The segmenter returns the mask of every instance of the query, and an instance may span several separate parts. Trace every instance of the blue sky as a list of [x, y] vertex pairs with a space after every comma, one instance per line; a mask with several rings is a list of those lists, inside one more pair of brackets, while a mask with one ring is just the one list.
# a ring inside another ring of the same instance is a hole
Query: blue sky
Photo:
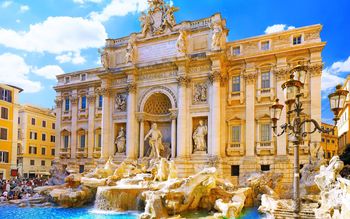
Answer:
[[[26, 90], [20, 96], [20, 103], [29, 103], [45, 107], [53, 107], [55, 94], [52, 88], [55, 84], [55, 75], [60, 73], [97, 67], [100, 65], [97, 49], [103, 46], [105, 38], [118, 38], [140, 30], [138, 18], [140, 12], [146, 8], [146, 0], [52, 0], [38, 1], [0, 0], [0, 82], [9, 83], [22, 87]], [[275, 31], [290, 27], [298, 27], [320, 23], [324, 27], [320, 38], [328, 43], [323, 52], [323, 60], [325, 64], [322, 83], [322, 116], [324, 121], [331, 122], [332, 115], [329, 110], [327, 95], [337, 83], [341, 83], [350, 71], [350, 15], [349, 11], [350, 1], [344, 0], [331, 1], [321, 0], [293, 1], [233, 0], [173, 0], [174, 5], [180, 7], [180, 11], [176, 13], [177, 22], [198, 19], [209, 16], [217, 12], [221, 12], [223, 17], [227, 19], [227, 25], [230, 30], [229, 35], [229, 41], [264, 34], [268, 27]]]

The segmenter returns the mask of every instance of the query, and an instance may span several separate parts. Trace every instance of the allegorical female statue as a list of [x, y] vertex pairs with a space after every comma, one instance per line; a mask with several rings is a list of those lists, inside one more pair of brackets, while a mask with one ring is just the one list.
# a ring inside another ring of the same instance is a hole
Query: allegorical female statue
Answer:
[[136, 36], [137, 35], [133, 34], [130, 37], [129, 41], [128, 39], [128, 46], [127, 44], [125, 59], [126, 63], [132, 62], [132, 63], [136, 61]]
[[121, 127], [118, 133], [118, 135], [115, 140], [116, 149], [116, 153], [124, 153], [126, 148], [125, 149], [126, 141], [125, 132], [123, 127]]
[[151, 147], [151, 152], [149, 156], [149, 157], [154, 158], [159, 158], [160, 156], [160, 151], [164, 150], [164, 147], [162, 143], [162, 134], [160, 130], [158, 130], [157, 125], [158, 124], [154, 123], [153, 122], [152, 127], [145, 137], [144, 140], [146, 141], [149, 137], [149, 144]]
[[193, 134], [194, 146], [194, 152], [199, 151], [206, 151], [207, 148], [206, 143], [206, 138], [205, 138], [208, 132], [207, 126], [205, 125], [204, 124], [203, 120], [200, 120], [198, 125]]
[[213, 34], [212, 36], [212, 40], [211, 47], [212, 45], [212, 50], [220, 50], [221, 48], [221, 43], [223, 32], [222, 24], [219, 22], [214, 22], [211, 27], [212, 29]]

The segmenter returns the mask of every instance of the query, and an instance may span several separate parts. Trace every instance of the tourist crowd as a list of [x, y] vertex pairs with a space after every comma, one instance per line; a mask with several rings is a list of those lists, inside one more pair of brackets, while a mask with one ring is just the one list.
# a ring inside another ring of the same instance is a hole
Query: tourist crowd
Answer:
[[34, 196], [34, 188], [41, 186], [48, 185], [48, 183], [47, 179], [41, 178], [25, 179], [27, 178], [18, 179], [20, 178], [13, 178], [15, 179], [7, 180], [0, 180], [0, 202], [1, 202], [18, 199], [27, 199], [33, 196]]

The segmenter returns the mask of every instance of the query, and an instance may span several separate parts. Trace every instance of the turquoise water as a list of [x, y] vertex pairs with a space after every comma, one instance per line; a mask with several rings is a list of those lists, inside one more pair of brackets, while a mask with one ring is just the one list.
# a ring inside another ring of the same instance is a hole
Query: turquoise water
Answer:
[[[94, 212], [91, 207], [77, 208], [24, 208], [20, 208], [16, 206], [0, 206], [0, 219], [62, 219], [123, 219], [137, 219], [137, 214], [132, 212], [124, 214], [118, 213], [113, 213], [98, 212]], [[247, 209], [242, 215], [239, 219], [256, 219], [261, 218], [256, 209]], [[204, 216], [203, 213], [197, 214], [186, 215], [187, 218], [196, 218], [199, 216]]]

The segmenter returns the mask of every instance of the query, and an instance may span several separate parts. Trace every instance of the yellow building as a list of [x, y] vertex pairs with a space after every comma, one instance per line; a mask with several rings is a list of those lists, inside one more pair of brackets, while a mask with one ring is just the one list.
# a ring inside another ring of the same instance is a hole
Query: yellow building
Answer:
[[4, 84], [0, 84], [0, 111], [1, 109], [0, 118], [0, 179], [9, 179], [11, 175], [15, 176], [17, 173], [16, 157], [17, 137], [18, 137], [17, 133], [18, 121], [17, 123], [18, 113], [18, 95], [23, 89], [13, 86]]
[[24, 177], [33, 177], [36, 175], [48, 175], [51, 165], [52, 160], [54, 159], [55, 153], [55, 116], [50, 109], [46, 109], [28, 105], [22, 105], [19, 111], [19, 131], [20, 135], [17, 149], [19, 174]]
[[[333, 132], [327, 133], [322, 133], [321, 136], [322, 140], [321, 141], [321, 145], [323, 149], [324, 153], [324, 157], [327, 159], [329, 159], [335, 155], [339, 154], [338, 153], [338, 132], [336, 127], [335, 130]], [[322, 123], [322, 128], [326, 129], [327, 130], [331, 130], [333, 127], [334, 126], [326, 123]]]
[[[349, 117], [350, 107], [350, 96], [349, 94], [346, 100], [345, 105], [343, 109], [340, 113], [339, 120], [337, 125], [338, 131], [338, 138], [339, 142], [338, 150], [338, 154], [342, 154], [348, 144], [350, 144], [350, 137], [349, 133], [350, 125]], [[350, 75], [349, 75], [344, 83], [343, 87], [341, 88], [350, 91]]]

